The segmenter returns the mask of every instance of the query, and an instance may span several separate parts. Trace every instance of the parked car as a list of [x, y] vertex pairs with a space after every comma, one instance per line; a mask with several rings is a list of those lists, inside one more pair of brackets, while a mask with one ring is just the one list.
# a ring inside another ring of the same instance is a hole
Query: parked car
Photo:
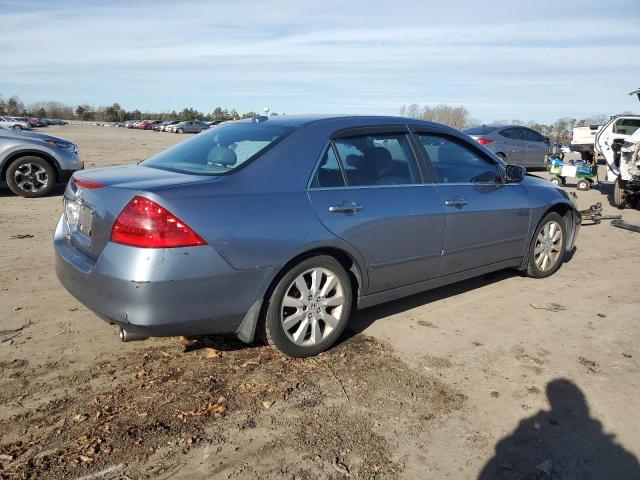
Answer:
[[172, 122], [170, 121], [163, 121], [156, 123], [152, 128], [153, 131], [162, 131], [162, 128], [165, 126], [170, 124]]
[[166, 132], [170, 132], [172, 127], [177, 124], [181, 122], [179, 121], [170, 121], [170, 122], [163, 126], [161, 130], [161, 131]]
[[0, 134], [0, 183], [6, 184], [15, 194], [30, 198], [43, 196], [49, 194], [57, 183], [66, 183], [74, 172], [83, 168], [83, 163], [78, 154], [77, 145], [65, 139], [53, 136], [28, 132], [16, 132], [11, 130], [1, 129]]
[[198, 133], [208, 129], [210, 127], [203, 122], [195, 120], [190, 121], [186, 121], [180, 122], [170, 127], [172, 132], [180, 134], [185, 133]]
[[31, 128], [30, 124], [25, 121], [15, 119], [12, 117], [4, 116], [0, 116], [0, 125], [10, 128], [14, 130], [30, 130]]
[[425, 121], [391, 117], [280, 116], [225, 122], [136, 165], [95, 169], [75, 174], [64, 195], [65, 210], [54, 235], [57, 276], [69, 292], [108, 322], [120, 326], [123, 341], [153, 336], [231, 333], [250, 343], [256, 334], [290, 356], [310, 356], [329, 348], [340, 337], [352, 311], [503, 268], [517, 268], [536, 278], [548, 277], [560, 267], [566, 251], [572, 250], [581, 219], [571, 196], [544, 179], [526, 175], [523, 166], [510, 165], [457, 130]]
[[550, 151], [550, 140], [531, 128], [514, 125], [482, 125], [465, 129], [463, 132], [469, 135], [476, 141], [501, 157], [505, 162], [524, 166], [530, 169], [544, 169], [546, 164], [546, 158]]

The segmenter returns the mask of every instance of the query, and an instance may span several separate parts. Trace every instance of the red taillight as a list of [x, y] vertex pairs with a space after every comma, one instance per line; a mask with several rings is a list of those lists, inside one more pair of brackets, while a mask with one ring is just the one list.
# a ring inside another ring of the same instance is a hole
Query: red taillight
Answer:
[[80, 178], [74, 178], [73, 180], [76, 185], [83, 188], [88, 189], [97, 189], [102, 188], [106, 185], [100, 182], [92, 181]]
[[478, 140], [476, 141], [482, 145], [486, 145], [490, 143], [494, 142], [494, 140], [483, 138], [476, 139]]
[[140, 196], [135, 196], [126, 206], [115, 221], [111, 234], [111, 241], [127, 245], [145, 248], [170, 248], [206, 245], [205, 241], [186, 224], [154, 201]]

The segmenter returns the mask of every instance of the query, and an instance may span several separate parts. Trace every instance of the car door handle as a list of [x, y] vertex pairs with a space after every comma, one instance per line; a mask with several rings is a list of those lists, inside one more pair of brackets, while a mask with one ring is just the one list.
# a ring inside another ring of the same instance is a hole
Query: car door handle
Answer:
[[364, 208], [362, 206], [354, 202], [342, 202], [341, 204], [333, 205], [329, 207], [329, 211], [333, 213], [338, 213], [353, 214], [359, 212]]
[[467, 205], [468, 203], [467, 199], [457, 197], [456, 198], [450, 199], [445, 201], [445, 205], [450, 207], [461, 208]]

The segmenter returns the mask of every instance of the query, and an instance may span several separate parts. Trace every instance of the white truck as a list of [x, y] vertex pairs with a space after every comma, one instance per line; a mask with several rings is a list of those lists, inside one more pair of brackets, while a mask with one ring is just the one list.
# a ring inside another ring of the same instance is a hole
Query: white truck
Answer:
[[[615, 204], [618, 208], [633, 208], [640, 202], [640, 115], [618, 115], [611, 118], [595, 135], [594, 150], [605, 158], [607, 165], [607, 181], [615, 182], [613, 199]], [[629, 94], [640, 96], [640, 89]]]
[[580, 153], [582, 160], [589, 161], [593, 158], [594, 152], [594, 145], [596, 136], [602, 128], [602, 125], [590, 125], [588, 126], [575, 127], [572, 131], [572, 138], [570, 146], [571, 150]]

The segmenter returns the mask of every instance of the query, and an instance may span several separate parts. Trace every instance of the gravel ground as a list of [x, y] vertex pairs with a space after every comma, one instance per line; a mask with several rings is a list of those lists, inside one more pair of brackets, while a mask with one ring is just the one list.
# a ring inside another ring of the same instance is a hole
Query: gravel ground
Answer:
[[[545, 478], [640, 478], [639, 373], [640, 306], [636, 276], [640, 265], [640, 235], [603, 224], [582, 226], [575, 250], [561, 270], [547, 280], [532, 280], [507, 270], [357, 312], [341, 345], [314, 359], [292, 360], [261, 346], [246, 346], [230, 338], [160, 339], [121, 344], [114, 330], [73, 299], [57, 282], [53, 268], [51, 236], [62, 207], [60, 194], [33, 200], [17, 198], [4, 188], [0, 198], [0, 478], [269, 478], [377, 478], [526, 479]], [[75, 140], [88, 167], [132, 163], [186, 138], [174, 134], [93, 127], [66, 126], [46, 128], [45, 132]], [[620, 213], [609, 204], [610, 187], [603, 184], [599, 190], [577, 193], [581, 209], [601, 201], [606, 213]], [[640, 223], [640, 211], [622, 211], [626, 221]]]

